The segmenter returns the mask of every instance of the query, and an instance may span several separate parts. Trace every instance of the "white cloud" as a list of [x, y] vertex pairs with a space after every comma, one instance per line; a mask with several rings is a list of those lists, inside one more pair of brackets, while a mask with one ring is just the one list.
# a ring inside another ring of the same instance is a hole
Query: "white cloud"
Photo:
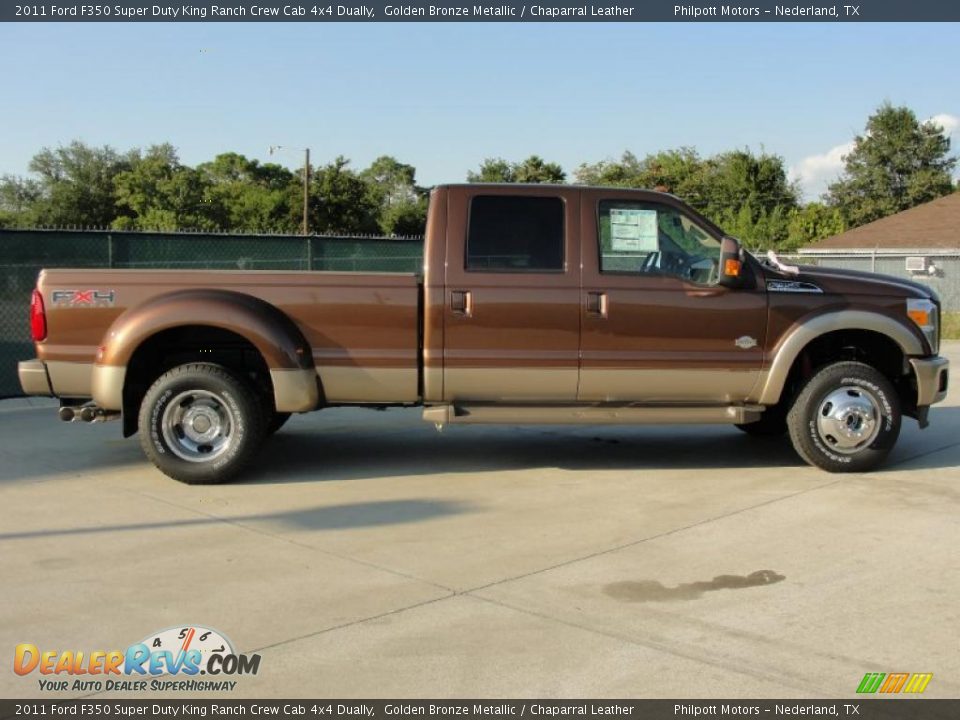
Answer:
[[854, 148], [854, 143], [851, 141], [832, 148], [822, 154], [808, 156], [790, 168], [788, 176], [791, 181], [797, 180], [807, 199], [817, 199], [826, 189], [830, 182], [834, 181], [842, 172], [844, 165], [843, 158]]
[[941, 113], [928, 119], [927, 122], [931, 122], [942, 127], [947, 135], [956, 135], [958, 130], [960, 127], [960, 117], [945, 113]]
[[[826, 190], [828, 185], [840, 175], [843, 169], [843, 157], [853, 149], [854, 143], [850, 141], [836, 146], [823, 153], [806, 157], [791, 167], [788, 174], [789, 179], [799, 181], [801, 189], [808, 200], [817, 199]], [[954, 150], [960, 142], [960, 116], [944, 113], [929, 117], [925, 122], [932, 122], [942, 127], [947, 135], [951, 137]]]

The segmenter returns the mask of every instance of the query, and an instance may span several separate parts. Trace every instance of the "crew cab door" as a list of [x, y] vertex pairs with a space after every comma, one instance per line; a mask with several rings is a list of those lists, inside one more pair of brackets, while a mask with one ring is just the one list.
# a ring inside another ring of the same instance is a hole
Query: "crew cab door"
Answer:
[[[581, 221], [583, 264], [581, 366], [578, 399], [582, 401], [631, 401], [649, 403], [721, 404], [742, 402], [748, 398], [761, 373], [766, 327], [767, 303], [764, 287], [729, 289], [717, 285], [721, 236], [714, 227], [669, 196], [585, 189], [582, 200]], [[754, 272], [747, 264], [743, 272]]]
[[580, 295], [579, 192], [575, 189], [493, 186], [452, 188], [448, 200], [443, 353], [444, 401], [494, 401], [506, 403], [572, 402], [576, 399], [579, 358], [579, 299]]

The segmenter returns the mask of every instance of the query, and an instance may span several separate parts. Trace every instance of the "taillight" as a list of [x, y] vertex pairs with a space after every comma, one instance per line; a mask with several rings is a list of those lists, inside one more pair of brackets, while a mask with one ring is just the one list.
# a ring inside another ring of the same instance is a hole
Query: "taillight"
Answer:
[[34, 289], [32, 296], [30, 310], [30, 322], [32, 338], [34, 342], [39, 342], [45, 340], [47, 333], [47, 329], [44, 305], [42, 295], [39, 290]]

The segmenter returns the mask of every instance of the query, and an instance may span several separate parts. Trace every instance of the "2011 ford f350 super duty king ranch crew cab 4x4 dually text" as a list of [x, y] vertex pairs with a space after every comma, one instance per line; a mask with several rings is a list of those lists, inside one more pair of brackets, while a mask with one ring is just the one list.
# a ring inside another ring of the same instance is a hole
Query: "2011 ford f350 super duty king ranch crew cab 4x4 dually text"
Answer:
[[902, 414], [926, 424], [929, 408], [947, 394], [948, 362], [938, 355], [940, 302], [924, 285], [884, 276], [758, 261], [706, 219], [672, 196], [648, 191], [568, 186], [450, 185], [433, 189], [428, 217], [423, 274], [243, 271], [45, 270], [40, 275], [30, 317], [38, 359], [20, 363], [19, 374], [25, 393], [61, 397], [60, 418], [92, 421], [120, 417], [125, 437], [139, 432], [144, 452], [165, 474], [188, 483], [218, 483], [235, 475], [290, 414], [343, 405], [386, 406], [422, 405], [424, 419], [437, 425], [467, 423], [729, 423], [752, 435], [789, 434], [801, 458], [828, 471], [865, 471], [881, 462], [898, 438]]

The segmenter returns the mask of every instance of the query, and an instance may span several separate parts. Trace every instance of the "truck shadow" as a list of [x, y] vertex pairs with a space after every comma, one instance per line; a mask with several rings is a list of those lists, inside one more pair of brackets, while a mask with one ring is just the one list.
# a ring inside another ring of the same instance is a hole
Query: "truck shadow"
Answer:
[[261, 525], [279, 525], [289, 530], [319, 531], [374, 527], [415, 523], [476, 511], [470, 503], [425, 498], [399, 500], [362, 502], [242, 515], [209, 516], [151, 522], [121, 523], [91, 526], [37, 529], [17, 532], [0, 532], [0, 543], [41, 537], [46, 538], [109, 534], [131, 531], [136, 532], [207, 526], [225, 523], [242, 526]]
[[[513, 427], [461, 426], [438, 433], [429, 425], [380, 423], [368, 430], [354, 431], [331, 428], [327, 431], [308, 416], [301, 425], [294, 419], [289, 426], [265, 443], [260, 455], [242, 482], [261, 483], [314, 482], [373, 478], [557, 468], [563, 470], [691, 470], [767, 468], [771, 470], [808, 467], [794, 452], [788, 437], [760, 438], [748, 436], [731, 427], [597, 427], [517, 426]], [[905, 419], [901, 437], [887, 463], [876, 472], [894, 472], [912, 468], [960, 467], [960, 440], [955, 429], [960, 426], [960, 407], [935, 408], [931, 427], [921, 432], [914, 421]]]
[[[440, 433], [420, 421], [416, 409], [385, 412], [330, 410], [293, 418], [278, 434], [267, 440], [250, 469], [239, 479], [239, 483], [286, 483], [538, 469], [642, 471], [646, 470], [781, 469], [806, 469], [786, 438], [752, 438], [731, 427], [513, 426], [459, 426]], [[136, 438], [120, 439], [117, 424], [79, 427], [50, 420], [50, 410], [0, 413], [0, 484], [45, 479], [66, 474], [76, 477], [113, 471], [158, 472], [144, 459]], [[930, 428], [920, 432], [915, 422], [907, 420], [894, 452], [878, 473], [960, 466], [960, 406], [946, 406], [933, 409]], [[56, 447], [58, 452], [40, 452], [40, 448]]]
[[642, 429], [518, 427], [506, 428], [455, 428], [439, 434], [429, 427], [367, 433], [303, 431], [294, 426], [268, 440], [244, 481], [280, 483], [505, 471], [555, 468], [565, 470], [624, 470], [798, 467], [802, 465], [786, 439], [750, 438], [733, 429], [711, 428], [697, 433], [686, 429], [671, 435], [670, 429], [644, 433]]

